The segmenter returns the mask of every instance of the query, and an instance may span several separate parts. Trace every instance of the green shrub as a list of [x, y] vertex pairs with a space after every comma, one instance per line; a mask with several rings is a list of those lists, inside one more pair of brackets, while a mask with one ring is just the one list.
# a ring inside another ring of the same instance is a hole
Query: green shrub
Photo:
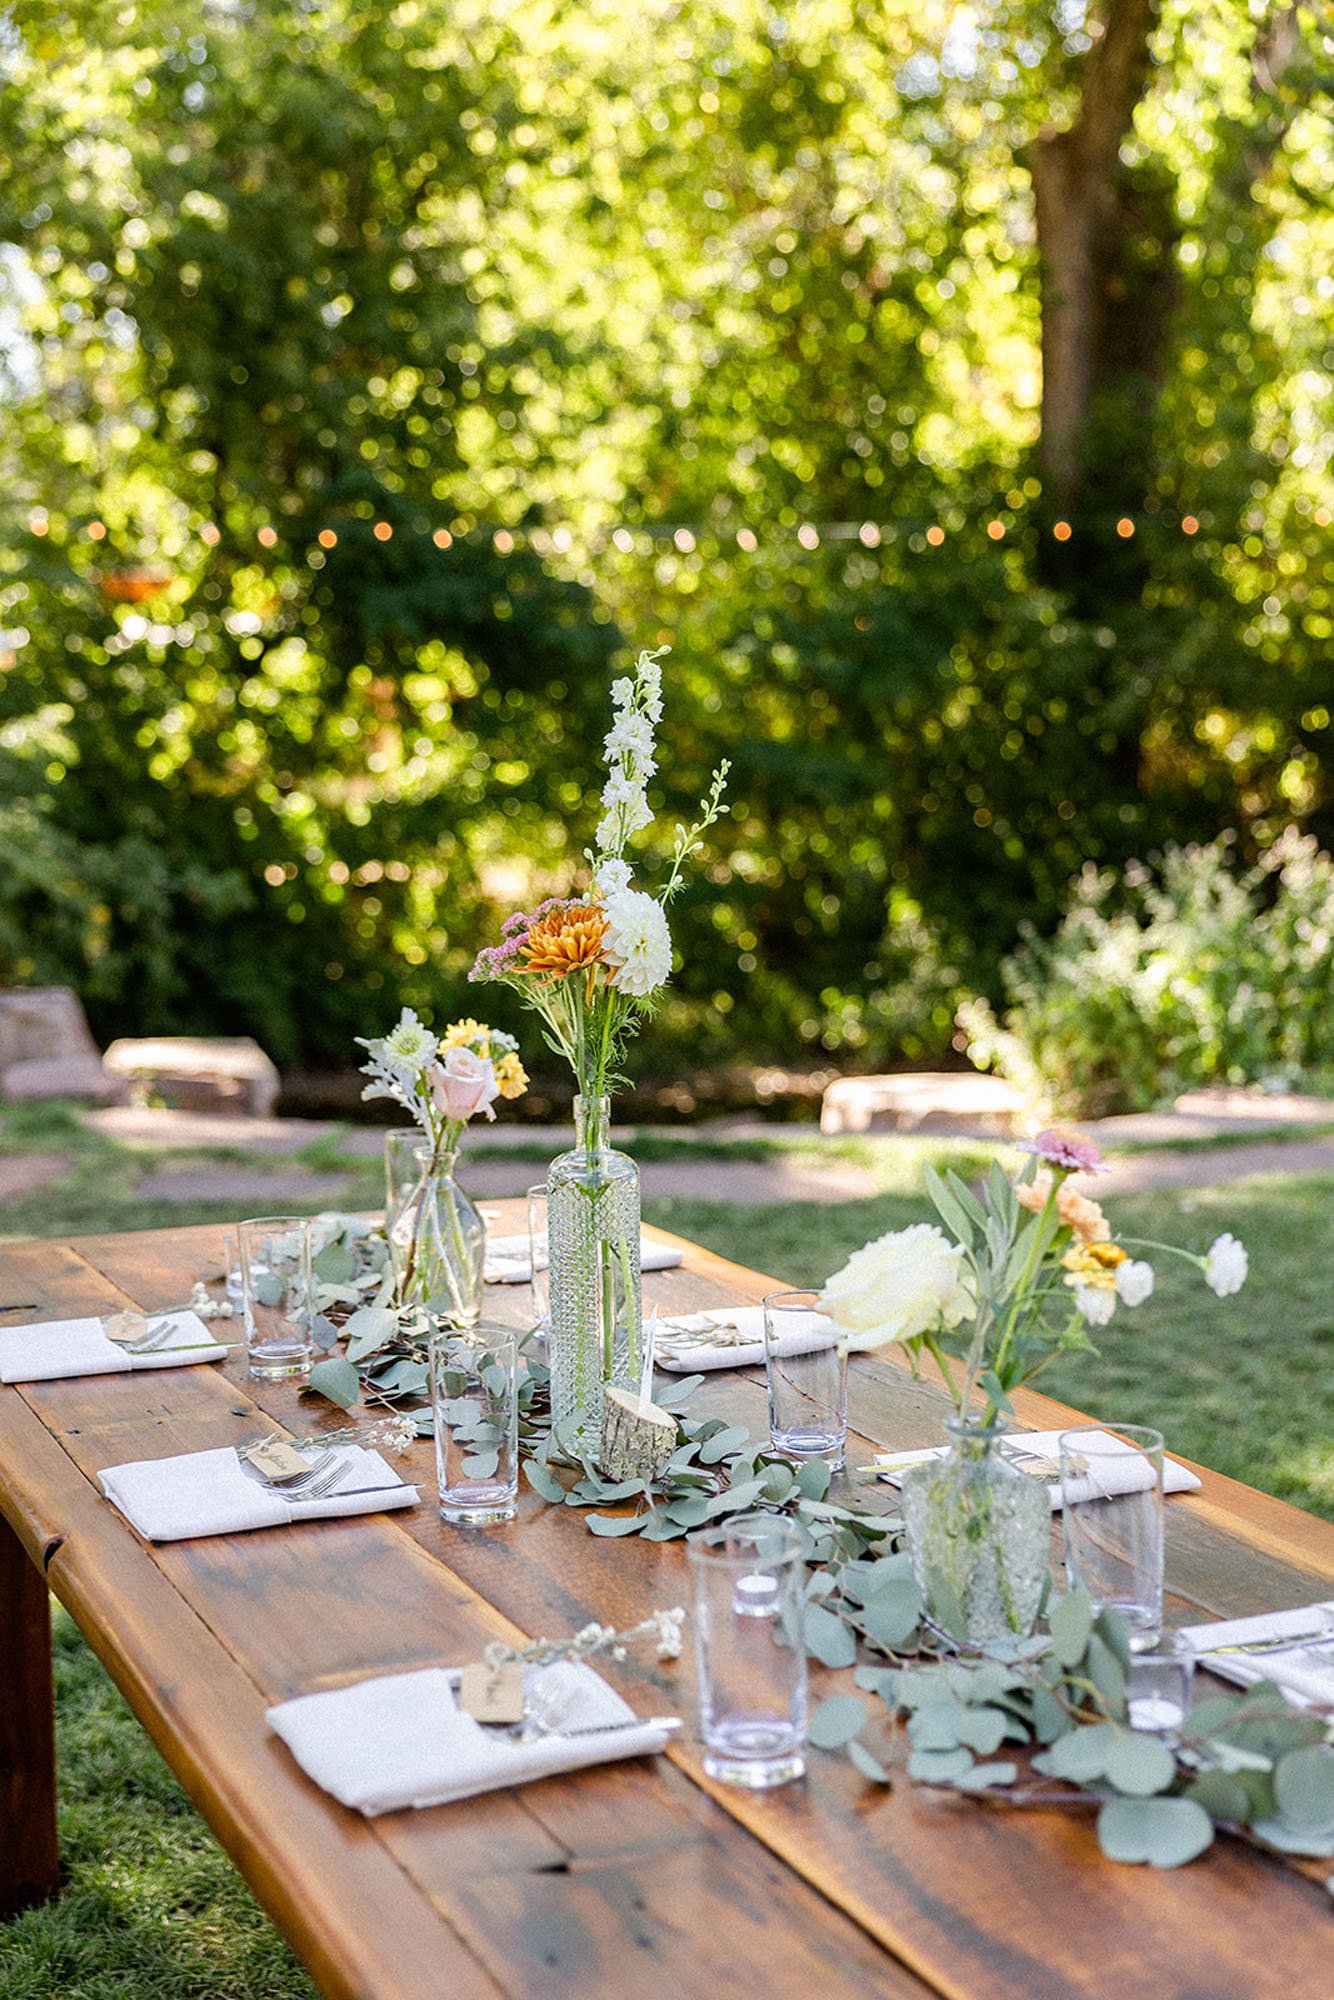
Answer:
[[1051, 939], [1030, 935], [1002, 969], [1009, 1006], [1002, 1025], [984, 1001], [960, 1010], [972, 1057], [1061, 1109], [1093, 1116], [1151, 1107], [1199, 1084], [1319, 1085], [1334, 1070], [1334, 859], [1290, 827], [1252, 869], [1239, 875], [1230, 868], [1227, 835], [1206, 846], [1170, 847], [1154, 871], [1133, 863], [1120, 875], [1087, 867], [1074, 885], [1072, 905]]

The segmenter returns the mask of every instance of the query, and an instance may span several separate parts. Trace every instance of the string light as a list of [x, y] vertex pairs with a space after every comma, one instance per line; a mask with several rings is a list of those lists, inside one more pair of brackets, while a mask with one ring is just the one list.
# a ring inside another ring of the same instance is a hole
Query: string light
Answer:
[[942, 545], [945, 539], [944, 531], [937, 525], [932, 524], [926, 531], [926, 540], [932, 547], [938, 547]]
[[267, 548], [273, 547], [278, 539], [276, 531], [270, 526], [266, 525], [259, 529], [257, 538], [261, 545]]
[[337, 533], [333, 529], [325, 528], [318, 533], [317, 540], [320, 546], [325, 549], [332, 549], [337, 545], [338, 539]]
[[1187, 514], [1181, 522], [1182, 531], [1189, 536], [1195, 535], [1198, 531], [1200, 525], [1197, 517]]
[[383, 543], [392, 538], [394, 530], [391, 524], [383, 520], [375, 522], [372, 532], [375, 538]]
[[105, 524], [99, 519], [89, 523], [87, 529], [88, 538], [99, 542], [104, 539], [107, 532]]
[[1053, 537], [1060, 542], [1064, 543], [1070, 539], [1073, 531], [1068, 521], [1062, 519], [1055, 522], [1052, 531]]
[[990, 540], [997, 541], [1003, 539], [1006, 531], [1002, 522], [994, 518], [987, 525], [986, 532]]
[[1123, 539], [1130, 539], [1135, 533], [1135, 523], [1128, 517], [1121, 517], [1116, 524], [1116, 534]]

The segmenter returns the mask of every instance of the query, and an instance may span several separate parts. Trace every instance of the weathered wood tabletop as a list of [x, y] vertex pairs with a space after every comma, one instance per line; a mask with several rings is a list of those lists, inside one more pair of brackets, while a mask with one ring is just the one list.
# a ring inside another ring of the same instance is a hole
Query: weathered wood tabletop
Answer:
[[[242, 1354], [216, 1366], [0, 1387], [0, 1646], [6, 1693], [0, 1708], [0, 1901], [11, 1908], [56, 1886], [47, 1586], [63, 1601], [248, 1882], [328, 1995], [361, 2000], [694, 1995], [759, 1990], [768, 1997], [880, 1993], [904, 2000], [1312, 2000], [1330, 1990], [1329, 1904], [1319, 1865], [1288, 1865], [1229, 1839], [1175, 1873], [1114, 1866], [1100, 1857], [1090, 1815], [978, 1804], [898, 1781], [890, 1793], [866, 1786], [845, 1759], [813, 1752], [806, 1782], [756, 1797], [711, 1784], [689, 1736], [656, 1759], [617, 1763], [451, 1806], [364, 1821], [307, 1781], [263, 1720], [273, 1701], [384, 1672], [465, 1661], [490, 1637], [567, 1636], [594, 1617], [624, 1625], [687, 1598], [681, 1546], [593, 1538], [577, 1511], [546, 1507], [525, 1488], [516, 1523], [490, 1529], [452, 1529], [437, 1519], [427, 1446], [410, 1465], [425, 1495], [417, 1510], [165, 1545], [145, 1545], [100, 1494], [95, 1473], [113, 1463], [254, 1440], [274, 1418], [305, 1434], [337, 1418], [289, 1389], [248, 1383]], [[1301, 1604], [1328, 1595], [1334, 1571], [1334, 1527], [1206, 1470], [1201, 1492], [1168, 1500], [1168, 1581], [1173, 1622]], [[219, 1230], [195, 1229], [0, 1247], [0, 1300], [37, 1300], [0, 1324], [179, 1302], [196, 1277], [218, 1269]], [[942, 1398], [885, 1361], [861, 1360], [852, 1374], [850, 1460], [936, 1440]], [[688, 1245], [685, 1267], [646, 1279], [647, 1297], [671, 1311], [760, 1296], [775, 1283]], [[690, 1650], [678, 1664], [627, 1669], [620, 1685], [640, 1710], [694, 1714]], [[763, 1381], [757, 1373], [712, 1376], [691, 1405], [765, 1429]], [[1020, 1414], [1037, 1428], [1077, 1420], [1074, 1413], [1030, 1393]], [[527, 1293], [496, 1290], [495, 1317], [520, 1317]], [[848, 1681], [816, 1669], [816, 1696]]]

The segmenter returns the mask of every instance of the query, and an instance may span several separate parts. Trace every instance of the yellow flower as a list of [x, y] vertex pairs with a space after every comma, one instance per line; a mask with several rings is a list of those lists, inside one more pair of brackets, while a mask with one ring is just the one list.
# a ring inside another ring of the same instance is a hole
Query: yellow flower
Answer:
[[1065, 1254], [1061, 1261], [1068, 1274], [1065, 1280], [1066, 1285], [1093, 1289], [1116, 1290], [1116, 1268], [1128, 1261], [1128, 1252], [1112, 1242], [1090, 1242], [1073, 1246]]
[[484, 1058], [489, 1055], [490, 1027], [472, 1018], [466, 1018], [451, 1025], [443, 1034], [439, 1044], [441, 1052], [460, 1047], [468, 1047]]
[[507, 1099], [514, 1099], [522, 1095], [530, 1082], [518, 1054], [506, 1053], [494, 1064], [497, 1083], [501, 1097]]

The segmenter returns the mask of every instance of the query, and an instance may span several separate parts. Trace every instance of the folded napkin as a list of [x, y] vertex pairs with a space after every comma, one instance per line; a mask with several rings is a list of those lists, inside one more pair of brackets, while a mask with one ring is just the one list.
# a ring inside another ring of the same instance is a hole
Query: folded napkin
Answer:
[[225, 1358], [227, 1347], [215, 1340], [197, 1314], [188, 1310], [165, 1315], [147, 1315], [150, 1331], [169, 1319], [173, 1325], [170, 1352], [132, 1354], [106, 1336], [103, 1319], [92, 1317], [19, 1326], [0, 1331], [0, 1383], [15, 1383], [193, 1365]]
[[[720, 1308], [659, 1321], [654, 1364], [666, 1370], [685, 1373], [762, 1365], [765, 1359], [763, 1306], [755, 1305]], [[784, 1312], [784, 1331], [775, 1343], [778, 1355], [785, 1356], [814, 1352], [834, 1345], [835, 1337], [829, 1317], [814, 1311]]]
[[[1199, 1665], [1244, 1687], [1264, 1679], [1275, 1683], [1300, 1706], [1334, 1704], [1334, 1599], [1293, 1609], [1184, 1628], [1182, 1636], [1194, 1647]], [[1330, 1641], [1310, 1650], [1297, 1649], [1270, 1654], [1219, 1654], [1210, 1648], [1310, 1634], [1328, 1626]]]
[[[266, 1485], [243, 1467], [234, 1450], [226, 1448], [110, 1467], [98, 1474], [105, 1494], [147, 1540], [168, 1541], [244, 1531], [309, 1519], [369, 1513], [416, 1504], [418, 1489], [401, 1481], [379, 1453], [352, 1445], [336, 1453], [343, 1469], [338, 1489], [319, 1499], [304, 1500]], [[324, 1469], [333, 1470], [334, 1454], [319, 1461]]]
[[[445, 1803], [610, 1760], [657, 1753], [667, 1741], [666, 1733], [648, 1724], [584, 1736], [552, 1734], [523, 1743], [479, 1723], [459, 1709], [455, 1697], [456, 1675], [439, 1668], [371, 1679], [343, 1689], [299, 1697], [268, 1710], [267, 1720], [311, 1779], [346, 1805], [368, 1815]], [[528, 1671], [528, 1686], [539, 1682], [561, 1729], [573, 1731], [632, 1721], [634, 1712], [593, 1670], [583, 1663], [565, 1661]]]
[[[484, 1282], [499, 1284], [525, 1284], [531, 1281], [530, 1238], [525, 1234], [487, 1237]], [[683, 1262], [683, 1251], [645, 1238], [641, 1240], [641, 1270], [648, 1272], [675, 1268]], [[547, 1268], [546, 1255], [539, 1254], [538, 1269]]]
[[[1140, 1490], [1151, 1482], [1141, 1455], [1110, 1434], [1096, 1433], [1100, 1440], [1116, 1452], [1116, 1458], [1100, 1456], [1097, 1483], [1092, 1476], [1079, 1481], [1072, 1491], [1076, 1501]], [[1059, 1511], [1063, 1503], [1058, 1467], [1060, 1430], [1011, 1434], [1002, 1448], [1014, 1464], [1033, 1473], [1047, 1484], [1052, 1512]], [[898, 1487], [903, 1473], [909, 1466], [945, 1456], [947, 1445], [929, 1449], [877, 1454], [874, 1463], [882, 1480]], [[1164, 1492], [1196, 1491], [1202, 1485], [1198, 1476], [1169, 1458], [1164, 1460]]]

